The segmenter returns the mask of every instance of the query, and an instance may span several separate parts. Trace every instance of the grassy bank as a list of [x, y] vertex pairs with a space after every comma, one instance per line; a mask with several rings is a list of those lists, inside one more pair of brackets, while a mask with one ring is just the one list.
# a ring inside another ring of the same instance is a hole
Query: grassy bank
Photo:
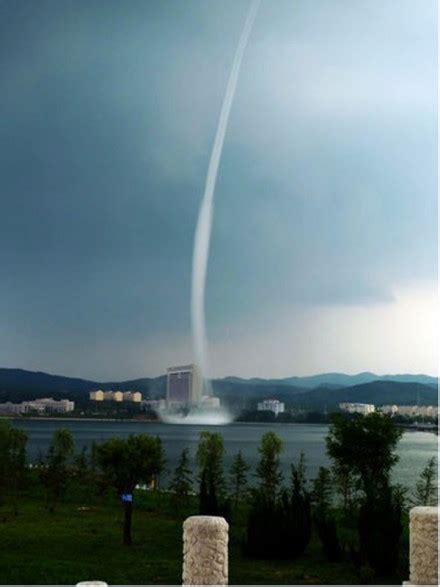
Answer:
[[[114, 496], [85, 499], [76, 492], [59, 505], [54, 514], [49, 514], [45, 508], [43, 496], [34, 492], [20, 499], [18, 516], [14, 515], [10, 507], [4, 505], [0, 511], [0, 584], [73, 584], [82, 580], [98, 579], [113, 584], [180, 584], [182, 559], [182, 521], [188, 515], [198, 513], [195, 500], [178, 516], [167, 495], [138, 491], [133, 519], [133, 547], [122, 547], [122, 512]], [[239, 520], [231, 524], [230, 547], [230, 584], [359, 584], [359, 574], [351, 562], [329, 564], [324, 557], [318, 540], [314, 536], [305, 554], [293, 561], [249, 560], [243, 556], [241, 545], [244, 528]], [[375, 579], [378, 584], [401, 584], [403, 576]]]

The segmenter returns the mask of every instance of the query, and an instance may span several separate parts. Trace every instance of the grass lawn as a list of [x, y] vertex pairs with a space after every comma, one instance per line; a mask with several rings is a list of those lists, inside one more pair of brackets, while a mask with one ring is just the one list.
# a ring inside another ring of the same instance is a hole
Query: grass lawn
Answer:
[[[42, 496], [25, 497], [20, 500], [18, 517], [14, 516], [6, 506], [0, 509], [0, 584], [72, 584], [86, 580], [103, 580], [110, 584], [181, 584], [182, 548], [182, 520], [173, 513], [168, 497], [141, 492], [135, 499], [133, 518], [133, 546], [122, 547], [122, 511], [114, 498], [94, 499], [88, 510], [79, 510], [82, 502], [72, 497], [58, 506], [54, 514], [48, 514]], [[314, 537], [305, 554], [294, 561], [258, 561], [246, 559], [241, 552], [242, 527], [231, 527], [229, 584], [359, 584], [359, 579], [354, 567], [350, 562], [331, 564], [323, 557], [319, 543]], [[378, 584], [401, 584], [401, 577], [376, 580]], [[185, 514], [196, 513], [196, 503]]]

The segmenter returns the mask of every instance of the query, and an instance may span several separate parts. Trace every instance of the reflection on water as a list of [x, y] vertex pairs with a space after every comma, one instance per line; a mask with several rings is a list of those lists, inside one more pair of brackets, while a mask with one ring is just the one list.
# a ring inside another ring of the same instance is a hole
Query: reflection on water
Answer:
[[[182, 449], [186, 447], [190, 449], [193, 462], [200, 432], [204, 430], [209, 430], [221, 433], [224, 439], [225, 449], [225, 464], [227, 469], [238, 449], [242, 451], [243, 455], [252, 467], [255, 467], [258, 457], [258, 444], [263, 433], [269, 430], [275, 431], [282, 439], [284, 443], [282, 466], [287, 479], [290, 474], [290, 463], [298, 459], [301, 451], [305, 452], [309, 477], [316, 475], [318, 468], [329, 464], [325, 448], [325, 439], [328, 429], [327, 425], [299, 424], [271, 425], [264, 423], [237, 423], [216, 426], [189, 424], [184, 426], [153, 422], [135, 422], [47, 421], [35, 420], [17, 421], [13, 424], [26, 430], [30, 436], [28, 448], [31, 459], [35, 460], [40, 452], [46, 451], [53, 431], [60, 426], [72, 430], [78, 449], [97, 441], [105, 440], [114, 436], [126, 436], [133, 433], [146, 433], [159, 436], [162, 440], [167, 454], [167, 469], [172, 470]], [[437, 436], [429, 432], [412, 432], [405, 432], [398, 446], [399, 461], [394, 470], [394, 480], [412, 488], [429, 458], [437, 455]]]

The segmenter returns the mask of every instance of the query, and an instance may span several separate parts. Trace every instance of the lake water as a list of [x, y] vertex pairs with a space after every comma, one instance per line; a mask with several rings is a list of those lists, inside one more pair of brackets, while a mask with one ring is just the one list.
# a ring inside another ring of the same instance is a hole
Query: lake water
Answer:
[[[267, 431], [274, 430], [284, 442], [284, 450], [281, 458], [283, 470], [287, 477], [290, 473], [290, 462], [298, 460], [301, 450], [305, 453], [309, 478], [315, 476], [319, 467], [328, 465], [325, 446], [325, 439], [328, 429], [328, 425], [312, 424], [285, 424], [273, 425], [262, 423], [236, 423], [218, 426], [194, 425], [177, 425], [154, 422], [142, 422], [126, 421], [122, 422], [15, 420], [14, 425], [25, 430], [29, 434], [28, 451], [30, 460], [36, 460], [39, 454], [47, 450], [53, 431], [60, 427], [69, 429], [74, 436], [77, 449], [88, 446], [94, 441], [102, 441], [115, 436], [127, 436], [134, 433], [146, 433], [161, 437], [166, 453], [168, 470], [172, 472], [182, 448], [189, 447], [193, 464], [200, 433], [205, 430], [221, 433], [224, 439], [225, 451], [225, 468], [229, 466], [234, 455], [241, 449], [245, 458], [254, 470], [258, 457], [258, 446], [262, 435]], [[430, 432], [410, 432], [404, 433], [398, 447], [399, 461], [394, 470], [394, 480], [412, 489], [420, 473], [430, 458], [437, 455], [437, 436]]]

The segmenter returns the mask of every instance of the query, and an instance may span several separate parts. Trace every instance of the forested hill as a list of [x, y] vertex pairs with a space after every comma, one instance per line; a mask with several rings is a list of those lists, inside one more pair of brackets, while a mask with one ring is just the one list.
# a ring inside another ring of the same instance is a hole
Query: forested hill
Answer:
[[371, 403], [377, 405], [391, 404], [410, 405], [437, 405], [438, 400], [437, 393], [437, 389], [432, 386], [419, 383], [410, 383], [391, 381], [384, 381], [378, 380], [373, 382], [330, 390], [327, 388], [322, 387], [293, 396], [290, 403], [299, 406], [304, 406], [316, 408], [330, 408], [342, 402], [350, 402]]
[[[238, 408], [244, 408], [261, 399], [276, 398], [286, 402], [287, 406], [309, 407], [315, 409], [328, 409], [344, 401], [373, 403], [377, 405], [392, 403], [403, 404], [437, 404], [437, 387], [435, 378], [424, 375], [387, 375], [376, 380], [354, 385], [337, 385], [336, 380], [352, 381], [355, 376], [340, 374], [317, 375], [318, 383], [315, 388], [310, 388], [310, 378], [291, 378], [296, 384], [288, 384], [285, 379], [276, 380], [246, 379], [230, 377], [213, 381], [214, 393], [230, 406]], [[95, 389], [139, 390], [146, 398], [157, 398], [165, 396], [166, 386], [166, 377], [144, 378], [124, 381], [102, 382], [17, 369], [0, 368], [0, 401], [20, 401], [33, 399], [38, 397], [51, 396], [55, 398], [68, 397], [72, 399], [86, 399], [89, 392]], [[411, 381], [404, 381], [400, 379], [411, 377]], [[358, 376], [364, 377], [365, 373]]]
[[19, 369], [0, 368], [0, 401], [23, 401], [45, 396], [50, 396], [56, 398], [68, 397], [72, 399], [82, 399], [87, 397], [90, 391], [98, 389], [138, 390], [146, 396], [162, 396], [165, 392], [165, 376], [154, 378], [147, 378], [118, 382], [103, 382], [48, 374], [43, 372], [35, 372]]

